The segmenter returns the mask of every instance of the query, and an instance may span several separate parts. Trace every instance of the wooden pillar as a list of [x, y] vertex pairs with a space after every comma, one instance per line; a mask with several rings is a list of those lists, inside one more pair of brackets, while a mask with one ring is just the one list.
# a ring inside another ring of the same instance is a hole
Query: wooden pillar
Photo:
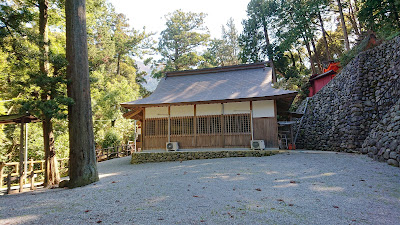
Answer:
[[193, 123], [194, 133], [194, 146], [196, 149], [197, 145], [197, 115], [196, 108], [196, 104], [194, 104], [194, 114], [193, 121], [194, 125]]
[[224, 113], [224, 105], [225, 104], [221, 103], [222, 108], [221, 117], [221, 143], [222, 141], [221, 146], [223, 148], [225, 148], [225, 128]]
[[20, 140], [19, 157], [19, 175], [21, 178], [24, 172], [24, 121], [25, 120], [21, 119], [20, 132]]
[[253, 116], [253, 108], [252, 101], [250, 101], [250, 121], [251, 137], [252, 142], [254, 139], [254, 131]]
[[146, 108], [143, 108], [143, 121], [142, 126], [141, 130], [142, 128], [141, 134], [142, 132], [142, 150], [143, 150], [147, 149], [145, 147], [145, 125], [146, 127], [145, 121], [146, 117], [145, 116], [145, 112]]
[[171, 121], [170, 114], [171, 116], [170, 110], [170, 106], [168, 106], [168, 142], [171, 142]]
[[274, 146], [278, 146], [278, 128], [277, 113], [277, 104], [276, 100], [272, 100], [274, 101], [274, 111], [276, 126], [276, 136], [273, 144]]

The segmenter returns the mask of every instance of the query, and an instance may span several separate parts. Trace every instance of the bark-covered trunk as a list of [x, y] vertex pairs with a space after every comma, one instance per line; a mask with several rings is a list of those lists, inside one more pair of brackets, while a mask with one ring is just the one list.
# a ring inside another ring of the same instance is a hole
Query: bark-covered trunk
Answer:
[[[56, 157], [55, 155], [54, 138], [51, 119], [48, 115], [43, 115], [43, 125], [42, 123], [43, 131], [44, 142], [45, 160], [45, 179], [44, 183], [45, 187], [50, 186], [57, 185], [60, 181], [60, 177], [58, 169]], [[49, 76], [49, 49], [48, 26], [48, 0], [39, 0], [39, 29], [40, 41], [39, 46], [41, 53], [41, 58], [39, 64], [41, 73], [45, 76]], [[47, 101], [51, 97], [44, 93], [41, 97], [43, 101]]]
[[51, 119], [46, 117], [45, 117], [42, 122], [44, 138], [45, 160], [45, 178], [44, 183], [45, 187], [50, 186], [56, 185], [60, 183], [60, 176], [58, 168], [54, 143], [54, 137]]
[[296, 62], [294, 56], [290, 50], [289, 49], [290, 58], [292, 62], [292, 67], [295, 67], [296, 66]]
[[118, 53], [117, 60], [117, 75], [120, 75], [120, 65], [121, 55], [122, 54]]
[[87, 39], [86, 24], [86, 19], [85, 0], [66, 0], [66, 5], [65, 9], [66, 15], [66, 54], [68, 62], [67, 73], [67, 79], [69, 80], [68, 89], [68, 96], [73, 99], [74, 103], [68, 107], [69, 129], [70, 154], [69, 175], [70, 179], [68, 186], [71, 188], [82, 186], [95, 182], [99, 180], [97, 168], [94, 142], [93, 127], [91, 104], [89, 75]]
[[339, 10], [341, 23], [343, 31], [345, 46], [347, 51], [351, 49], [350, 48], [348, 36], [345, 22], [343, 12], [342, 5], [340, 1], [341, 0], [337, 0], [337, 2]]
[[304, 44], [305, 44], [309, 57], [310, 61], [310, 67], [312, 71], [312, 74], [316, 74], [317, 73], [315, 68], [314, 61], [312, 55], [312, 53], [309, 42], [305, 35], [303, 35]]
[[352, 1], [350, 0], [349, 3], [349, 8], [350, 20], [352, 24], [353, 28], [354, 29], [356, 34], [359, 36], [360, 36], [361, 32], [360, 27], [357, 21], [357, 19], [355, 15], [354, 8], [352, 4]]
[[399, 13], [400, 13], [398, 8], [399, 6], [399, 4], [395, 4], [397, 3], [393, 0], [389, 0], [388, 2], [390, 6], [389, 9], [390, 7], [390, 12], [391, 12], [390, 14], [392, 15], [394, 20], [397, 25], [398, 28], [400, 28], [400, 17]]
[[265, 40], [266, 41], [267, 53], [270, 63], [271, 68], [272, 66], [273, 76], [273, 83], [277, 82], [276, 72], [275, 70], [275, 66], [273, 60], [273, 56], [270, 41], [268, 33], [268, 30], [266, 22], [264, 20], [263, 24], [263, 28]]
[[320, 12], [318, 9], [318, 16], [320, 23], [322, 33], [323, 37], [323, 41], [325, 49], [326, 55], [328, 60], [331, 60], [331, 57], [328, 44], [326, 36], [326, 32], [325, 30], [323, 20]]
[[297, 52], [299, 57], [299, 61], [302, 66], [304, 64], [302, 58], [301, 59], [301, 54], [299, 50], [300, 49], [296, 49]]
[[315, 43], [314, 38], [311, 38], [311, 42], [314, 52], [315, 62], [316, 60], [318, 71], [316, 72], [321, 73], [323, 69], [322, 68], [319, 52], [317, 50]]

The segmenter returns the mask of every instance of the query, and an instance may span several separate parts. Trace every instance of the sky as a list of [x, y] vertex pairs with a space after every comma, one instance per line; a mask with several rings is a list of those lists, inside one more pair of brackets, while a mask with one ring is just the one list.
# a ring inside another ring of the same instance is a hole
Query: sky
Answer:
[[190, 11], [197, 13], [201, 12], [206, 13], [205, 24], [209, 29], [212, 38], [221, 38], [221, 26], [226, 24], [231, 17], [235, 20], [236, 27], [240, 34], [242, 30], [241, 21], [246, 18], [246, 8], [250, 0], [180, 0], [109, 0], [109, 2], [113, 4], [116, 10], [116, 12], [125, 14], [129, 19], [129, 24], [137, 30], [146, 27], [146, 31], [157, 32], [158, 34], [165, 29], [165, 15], [174, 11], [180, 9], [186, 12]]
[[[166, 28], [165, 23], [165, 15], [179, 9], [180, 9], [187, 13], [188, 11], [198, 13], [202, 12], [208, 14], [205, 18], [205, 26], [207, 26], [210, 32], [211, 38], [221, 38], [221, 26], [226, 24], [228, 20], [232, 17], [234, 20], [238, 33], [242, 33], [242, 27], [241, 23], [246, 17], [246, 12], [247, 6], [250, 0], [177, 0], [107, 0], [114, 5], [116, 12], [125, 14], [129, 20], [129, 23], [131, 27], [137, 30], [141, 30], [146, 26], [146, 32], [155, 32], [156, 34], [155, 38], [158, 39], [160, 32]], [[158, 80], [150, 77], [150, 74], [144, 77], [148, 82], [143, 86], [152, 92], [156, 87], [158, 83]], [[143, 71], [149, 72], [149, 68], [142, 63], [138, 62], [139, 68]]]

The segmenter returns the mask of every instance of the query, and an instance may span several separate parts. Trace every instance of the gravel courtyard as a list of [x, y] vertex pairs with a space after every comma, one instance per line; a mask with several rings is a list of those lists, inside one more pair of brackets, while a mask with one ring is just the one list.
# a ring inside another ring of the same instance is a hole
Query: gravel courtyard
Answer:
[[89, 186], [73, 189], [56, 189], [5, 196], [0, 196], [0, 224], [179, 224], [400, 224], [400, 169], [377, 162], [363, 155], [327, 152], [305, 152], [297, 151], [268, 157], [252, 158], [233, 158], [198, 160], [178, 162], [152, 163], [136, 165], [129, 164], [130, 157], [116, 159], [99, 163], [100, 181]]

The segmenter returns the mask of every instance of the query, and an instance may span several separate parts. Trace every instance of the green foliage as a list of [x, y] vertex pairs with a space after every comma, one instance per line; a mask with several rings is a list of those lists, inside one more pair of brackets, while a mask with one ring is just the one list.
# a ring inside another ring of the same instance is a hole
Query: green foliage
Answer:
[[361, 0], [362, 4], [358, 16], [360, 21], [364, 23], [365, 27], [378, 33], [382, 38], [388, 38], [399, 33], [400, 31], [400, 0]]
[[152, 76], [156, 78], [161, 78], [166, 71], [176, 71], [196, 68], [204, 58], [199, 53], [198, 48], [206, 44], [209, 38], [208, 29], [204, 25], [204, 19], [207, 14], [201, 13], [184, 12], [180, 10], [177, 10], [172, 13], [166, 15], [166, 24], [167, 28], [161, 32], [161, 35], [158, 46], [158, 50], [162, 58], [155, 67], [158, 68], [161, 63], [163, 69], [156, 71]]
[[[50, 69], [48, 77], [40, 72], [38, 60], [41, 54], [38, 47], [38, 8], [30, 1], [22, 1], [12, 0], [0, 2], [0, 100], [14, 99], [14, 101], [0, 103], [0, 114], [23, 112], [27, 111], [41, 118], [45, 115], [52, 118], [55, 141], [55, 146], [58, 158], [69, 157], [68, 122], [66, 116], [67, 106], [73, 102], [66, 96], [66, 86], [65, 73], [67, 63], [65, 57], [65, 31], [64, 2], [51, 0], [49, 10]], [[123, 119], [122, 114], [126, 111], [120, 107], [120, 103], [134, 100], [147, 92], [139, 82], [144, 82], [144, 73], [139, 71], [133, 57], [140, 57], [145, 53], [151, 52], [153, 41], [150, 33], [129, 28], [126, 17], [122, 14], [117, 14], [112, 5], [103, 0], [87, 0], [87, 19], [88, 45], [94, 126], [96, 142], [101, 143], [108, 130], [112, 129], [118, 140], [125, 142], [132, 139], [134, 132], [133, 121]], [[13, 161], [18, 161], [19, 135], [19, 127], [14, 125], [0, 126], [0, 160]], [[43, 148], [42, 123], [29, 124], [29, 157], [36, 159], [43, 159]], [[113, 128], [110, 121], [115, 121]]]
[[238, 34], [236, 29], [232, 18], [227, 22], [226, 27], [222, 26], [222, 39], [213, 39], [209, 41], [209, 46], [203, 55], [204, 62], [202, 62], [200, 67], [202, 68], [234, 65], [239, 64], [239, 60], [238, 55], [240, 49], [238, 43]]
[[101, 143], [102, 148], [106, 148], [110, 147], [117, 146], [121, 145], [121, 141], [118, 134], [112, 130], [109, 130], [105, 133], [104, 138]]

